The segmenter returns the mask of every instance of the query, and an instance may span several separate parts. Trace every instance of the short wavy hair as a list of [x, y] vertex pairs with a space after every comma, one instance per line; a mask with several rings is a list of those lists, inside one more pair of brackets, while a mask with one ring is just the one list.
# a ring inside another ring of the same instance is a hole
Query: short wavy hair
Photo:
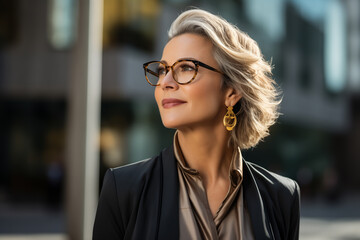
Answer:
[[265, 137], [269, 135], [269, 127], [275, 123], [279, 115], [279, 105], [281, 101], [280, 91], [272, 77], [272, 67], [264, 58], [256, 42], [245, 33], [221, 17], [200, 9], [191, 9], [180, 14], [172, 24], [168, 32], [169, 40], [179, 35], [186, 33], [192, 33], [204, 36], [212, 42], [213, 46], [213, 55], [224, 74], [223, 83], [223, 87], [231, 87], [240, 92], [242, 97], [234, 108], [237, 112], [238, 123], [232, 132], [230, 142], [242, 149], [247, 149], [253, 147]]

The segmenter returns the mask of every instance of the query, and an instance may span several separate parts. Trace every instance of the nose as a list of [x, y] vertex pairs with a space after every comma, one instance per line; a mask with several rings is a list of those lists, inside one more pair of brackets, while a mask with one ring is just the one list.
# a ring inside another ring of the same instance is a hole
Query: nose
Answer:
[[165, 90], [166, 89], [176, 89], [180, 86], [178, 84], [173, 77], [173, 73], [171, 68], [169, 68], [169, 70], [165, 76], [160, 82], [160, 84], [161, 88]]

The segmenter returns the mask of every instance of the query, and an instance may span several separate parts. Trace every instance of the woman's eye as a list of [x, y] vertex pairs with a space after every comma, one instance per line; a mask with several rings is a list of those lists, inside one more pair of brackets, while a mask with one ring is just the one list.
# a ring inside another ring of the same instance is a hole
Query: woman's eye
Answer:
[[195, 67], [190, 65], [184, 64], [185, 65], [181, 65], [181, 70], [184, 71], [194, 71], [195, 69]]

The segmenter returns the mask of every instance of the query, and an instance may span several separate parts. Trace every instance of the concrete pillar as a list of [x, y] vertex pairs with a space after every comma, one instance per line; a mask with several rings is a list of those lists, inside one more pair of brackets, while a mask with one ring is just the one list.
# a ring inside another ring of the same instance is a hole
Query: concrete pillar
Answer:
[[97, 204], [98, 194], [99, 151], [98, 146], [100, 112], [101, 88], [102, 27], [103, 0], [78, 0], [77, 37], [75, 45], [73, 49], [74, 53], [73, 57], [72, 66], [71, 78], [69, 82], [68, 111], [67, 147], [66, 178], [66, 196], [67, 230], [69, 239], [74, 240], [87, 240], [91, 239], [93, 222]]

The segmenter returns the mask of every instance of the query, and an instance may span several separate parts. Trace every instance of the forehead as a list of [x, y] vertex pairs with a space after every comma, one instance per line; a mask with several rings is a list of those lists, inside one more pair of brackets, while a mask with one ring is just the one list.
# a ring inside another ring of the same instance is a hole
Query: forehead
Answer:
[[197, 60], [209, 60], [213, 59], [213, 46], [210, 40], [203, 36], [196, 34], [190, 33], [186, 33], [180, 35], [173, 38], [168, 42], [164, 48], [163, 52], [162, 59], [168, 62], [168, 63], [172, 63], [181, 58], [193, 58]]

